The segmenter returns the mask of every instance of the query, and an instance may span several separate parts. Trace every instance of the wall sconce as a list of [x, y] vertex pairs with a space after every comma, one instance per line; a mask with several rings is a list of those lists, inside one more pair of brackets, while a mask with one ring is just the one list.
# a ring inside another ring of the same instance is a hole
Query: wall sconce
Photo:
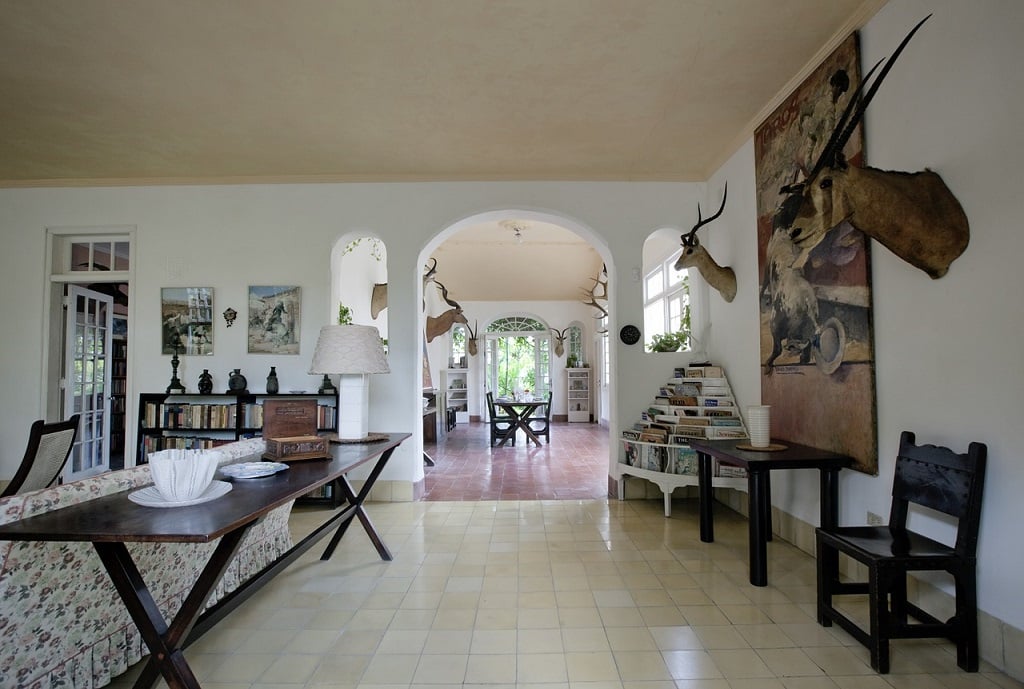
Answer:
[[226, 326], [230, 328], [233, 324], [237, 316], [237, 312], [232, 308], [229, 307], [222, 313], [226, 323]]

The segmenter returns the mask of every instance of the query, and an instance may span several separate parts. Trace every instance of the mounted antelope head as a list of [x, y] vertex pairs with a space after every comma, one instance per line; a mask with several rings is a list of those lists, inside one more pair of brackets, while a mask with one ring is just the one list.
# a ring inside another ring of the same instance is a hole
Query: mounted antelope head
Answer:
[[467, 351], [470, 356], [476, 356], [478, 349], [478, 340], [477, 336], [478, 330], [478, 320], [475, 323], [475, 328], [470, 328], [466, 323], [466, 328], [468, 333], [467, 344]]
[[787, 233], [795, 245], [806, 253], [820, 242], [828, 231], [844, 220], [885, 246], [900, 258], [936, 279], [945, 275], [952, 261], [962, 254], [969, 241], [969, 224], [962, 207], [938, 174], [930, 170], [910, 173], [847, 165], [842, 151], [879, 87], [905, 47], [930, 15], [912, 29], [885, 63], [877, 77], [865, 91], [865, 87], [881, 60], [867, 73], [846, 107], [813, 167], [802, 181], [782, 187], [781, 193], [789, 195], [781, 202], [773, 220], [774, 231]]
[[550, 329], [554, 336], [555, 342], [554, 352], [557, 357], [562, 357], [564, 354], [564, 344], [565, 338], [569, 329], [568, 327], [560, 331], [551, 327]]
[[433, 263], [426, 271], [423, 278], [424, 292], [424, 306], [426, 313], [426, 337], [428, 342], [449, 331], [456, 322], [468, 325], [468, 321], [463, 314], [462, 307], [456, 302], [448, 297], [448, 291], [443, 284], [436, 280], [437, 264], [436, 259], [432, 259]]
[[698, 202], [698, 220], [689, 233], [681, 235], [682, 251], [674, 266], [676, 272], [687, 268], [695, 267], [706, 281], [715, 289], [720, 292], [725, 302], [732, 302], [736, 295], [737, 287], [735, 273], [732, 268], [719, 266], [701, 244], [696, 234], [699, 229], [715, 220], [723, 213], [727, 197], [727, 184], [723, 194], [722, 204], [718, 212], [706, 219], [702, 219], [700, 207]]

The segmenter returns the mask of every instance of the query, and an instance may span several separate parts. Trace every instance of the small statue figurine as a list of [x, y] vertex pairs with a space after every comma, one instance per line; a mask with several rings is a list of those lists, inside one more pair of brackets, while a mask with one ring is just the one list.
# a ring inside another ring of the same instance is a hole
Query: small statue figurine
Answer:
[[207, 395], [211, 394], [213, 389], [213, 381], [212, 376], [207, 369], [203, 369], [203, 373], [199, 376], [198, 385], [198, 390], [200, 394]]

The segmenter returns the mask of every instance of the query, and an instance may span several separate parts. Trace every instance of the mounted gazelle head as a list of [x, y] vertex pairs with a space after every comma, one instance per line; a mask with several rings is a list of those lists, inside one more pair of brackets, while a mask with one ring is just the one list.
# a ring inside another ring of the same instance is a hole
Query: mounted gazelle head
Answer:
[[778, 208], [773, 219], [774, 231], [787, 233], [793, 244], [805, 253], [821, 242], [827, 232], [845, 220], [868, 236], [877, 240], [900, 258], [935, 278], [943, 277], [953, 260], [965, 250], [969, 240], [969, 225], [963, 209], [939, 175], [929, 170], [913, 173], [878, 170], [874, 168], [849, 166], [843, 154], [843, 148], [861, 120], [867, 107], [900, 54], [930, 14], [908, 33], [868, 87], [869, 79], [882, 62], [877, 63], [865, 76], [849, 101], [814, 165], [803, 180], [783, 187], [780, 192], [787, 195]]
[[719, 211], [709, 218], [702, 219], [700, 207], [698, 203], [698, 220], [689, 233], [681, 235], [682, 251], [674, 266], [675, 270], [679, 271], [692, 267], [696, 267], [707, 283], [720, 292], [725, 302], [731, 302], [735, 297], [737, 289], [735, 273], [732, 268], [719, 266], [701, 244], [696, 234], [699, 229], [715, 220], [723, 213], [727, 197], [727, 183], [723, 193], [722, 203]]
[[468, 333], [467, 342], [467, 351], [470, 356], [475, 356], [478, 352], [478, 321], [475, 321], [475, 328], [470, 328], [467, 322], [466, 327]]
[[554, 328], [550, 328], [555, 340], [554, 354], [558, 357], [562, 357], [564, 354], [564, 344], [565, 338], [569, 330], [568, 327], [560, 331]]

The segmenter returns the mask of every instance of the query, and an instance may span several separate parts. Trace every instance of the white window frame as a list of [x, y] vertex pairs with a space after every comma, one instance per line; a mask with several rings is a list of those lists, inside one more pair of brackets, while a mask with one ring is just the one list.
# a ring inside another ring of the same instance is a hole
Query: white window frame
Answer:
[[[645, 348], [655, 334], [678, 331], [680, 327], [683, 307], [687, 302], [690, 307], [690, 338], [684, 351], [693, 351], [694, 340], [698, 340], [701, 321], [698, 317], [701, 312], [700, 297], [702, 293], [694, 274], [688, 268], [677, 272], [674, 266], [679, 254], [677, 252], [659, 262], [644, 273], [642, 285], [643, 293], [643, 301]], [[688, 277], [688, 294], [684, 280]]]

